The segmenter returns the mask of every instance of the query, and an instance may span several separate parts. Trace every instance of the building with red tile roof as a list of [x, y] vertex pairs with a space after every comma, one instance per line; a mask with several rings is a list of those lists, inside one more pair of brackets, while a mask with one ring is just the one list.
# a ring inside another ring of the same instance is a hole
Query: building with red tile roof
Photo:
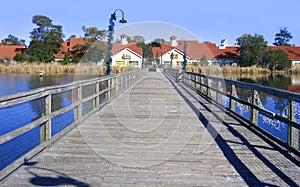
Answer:
[[272, 50], [282, 49], [283, 50], [288, 54], [290, 60], [292, 60], [292, 64], [295, 65], [300, 65], [300, 46], [269, 46], [268, 48]]
[[63, 59], [66, 52], [70, 52], [70, 57], [72, 58], [74, 54], [72, 52], [74, 48], [74, 46], [79, 45], [83, 45], [85, 42], [83, 38], [70, 38], [70, 40], [68, 41], [63, 42], [61, 45], [60, 51], [56, 54], [54, 54], [54, 56], [56, 60], [57, 61]]
[[[209, 64], [217, 64], [221, 65], [232, 64], [237, 63], [239, 58], [239, 51], [238, 53], [239, 46], [228, 46], [228, 42], [225, 40], [222, 41], [220, 46], [218, 46], [214, 43], [206, 42], [200, 42], [196, 40], [176, 40], [177, 36], [171, 35], [169, 41], [164, 44], [161, 44], [161, 47], [152, 47], [153, 58], [157, 63], [162, 64], [170, 64], [171, 60], [171, 54], [173, 54], [172, 63], [174, 65], [179, 65], [183, 61], [184, 49], [185, 43], [187, 47], [186, 50], [187, 59], [188, 63], [198, 62], [204, 57], [206, 58]], [[124, 65], [133, 64], [137, 65], [141, 67], [143, 53], [142, 48], [138, 48], [136, 42], [128, 43], [127, 39], [128, 35], [126, 34], [120, 34], [121, 40], [122, 41], [113, 43], [112, 54], [112, 65]], [[290, 59], [293, 61], [293, 65], [300, 64], [300, 46], [269, 46], [270, 49], [282, 49], [288, 54]], [[59, 53], [54, 56], [58, 59], [62, 59], [64, 55], [67, 51], [73, 51], [73, 47], [79, 44], [84, 44], [84, 38], [71, 38], [69, 42], [64, 42]], [[70, 56], [73, 54], [71, 52]]]
[[22, 53], [25, 48], [25, 46], [23, 45], [7, 45], [0, 43], [0, 58], [8, 58], [12, 59], [17, 53]]
[[116, 42], [113, 43], [112, 54], [113, 54], [112, 59], [112, 66], [120, 66], [133, 65], [137, 66], [141, 68], [142, 63], [142, 59], [143, 53], [142, 48], [137, 47], [137, 44], [135, 43], [130, 43], [124, 44], [124, 42], [122, 41], [120, 42], [122, 43]]

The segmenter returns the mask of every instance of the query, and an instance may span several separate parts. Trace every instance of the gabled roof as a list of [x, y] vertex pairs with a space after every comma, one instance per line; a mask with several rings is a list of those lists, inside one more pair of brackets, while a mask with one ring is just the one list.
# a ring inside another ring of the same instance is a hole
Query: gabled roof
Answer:
[[285, 51], [289, 56], [290, 59], [293, 60], [300, 60], [300, 46], [270, 46], [267, 48], [274, 50], [281, 49]]
[[0, 58], [8, 57], [9, 58], [13, 58], [17, 53], [21, 53], [22, 51], [25, 47], [24, 45], [5, 45], [1, 43], [0, 44]]
[[239, 58], [239, 53], [238, 51], [239, 47], [237, 46], [228, 46], [224, 49], [221, 49], [217, 47], [215, 43], [207, 43], [208, 48], [209, 48], [212, 53], [214, 57], [212, 58], [227, 58], [231, 59], [235, 58]]
[[74, 46], [79, 45], [79, 44], [82, 45], [85, 43], [84, 38], [70, 38], [70, 39], [69, 43], [68, 41], [63, 42], [61, 45], [60, 51], [56, 54], [53, 55], [57, 58], [63, 58], [65, 53], [68, 51], [72, 51]]
[[214, 56], [210, 48], [211, 43], [200, 43], [196, 40], [185, 40], [187, 41], [181, 40], [177, 40], [178, 46], [177, 44], [176, 48], [183, 52], [184, 50], [184, 44], [186, 41], [187, 48], [186, 46], [187, 56], [188, 56], [192, 59], [199, 59], [203, 57], [204, 56], [207, 58], [213, 58]]
[[139, 55], [141, 56], [143, 55], [142, 48], [137, 47], [137, 44], [135, 43], [129, 43], [125, 45], [122, 45], [122, 44], [118, 42], [114, 42], [113, 44], [112, 53], [114, 55], [119, 52], [127, 48]]
[[159, 56], [161, 56], [167, 53], [175, 48], [176, 47], [173, 47], [169, 45], [165, 44], [161, 44], [161, 47], [152, 47], [152, 49], [153, 57], [156, 58], [156, 55], [158, 52]]

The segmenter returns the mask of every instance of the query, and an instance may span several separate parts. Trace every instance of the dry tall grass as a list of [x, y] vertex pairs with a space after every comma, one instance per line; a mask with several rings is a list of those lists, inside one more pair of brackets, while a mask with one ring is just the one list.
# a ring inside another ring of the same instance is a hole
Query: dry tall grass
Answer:
[[[211, 65], [212, 66], [199, 66], [187, 65], [187, 72], [201, 73], [202, 74], [220, 77], [224, 77], [228, 78], [233, 77], [252, 77], [252, 78], [269, 76], [271, 74], [295, 74], [299, 73], [300, 75], [300, 66], [294, 66], [291, 70], [279, 71], [272, 71], [266, 68], [256, 67], [257, 66], [247, 67], [227, 66], [223, 67]], [[181, 69], [180, 65], [176, 68]]]
[[[104, 75], [106, 70], [106, 67], [102, 65], [83, 63], [64, 65], [54, 62], [56, 63], [31, 63], [11, 64], [7, 65], [9, 66], [1, 65], [0, 63], [0, 73], [6, 73], [27, 74], [39, 74], [41, 70], [44, 74], [67, 74], [71, 73], [82, 74], [93, 74]], [[114, 74], [132, 70], [137, 69], [136, 67], [132, 66], [115, 66], [117, 67], [112, 67], [112, 73]]]

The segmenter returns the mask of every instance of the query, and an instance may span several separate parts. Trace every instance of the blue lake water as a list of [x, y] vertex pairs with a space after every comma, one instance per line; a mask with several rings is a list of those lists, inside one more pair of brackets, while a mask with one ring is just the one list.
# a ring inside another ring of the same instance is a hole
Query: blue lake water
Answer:
[[[98, 77], [95, 75], [45, 75], [40, 79], [39, 75], [18, 74], [0, 74], [0, 97], [3, 96], [47, 86], [51, 86], [69, 83], [74, 81]], [[0, 110], [0, 136], [30, 123], [45, 113], [45, 107], [44, 98], [43, 98], [32, 101], [23, 103], [8, 107], [2, 108]], [[3, 144], [0, 144], [0, 170], [4, 168], [23, 155], [37, 146], [41, 143], [40, 136], [40, 126], [37, 127]], [[74, 109], [56, 117], [51, 120], [51, 135], [53, 136], [74, 122]], [[70, 105], [72, 102], [72, 92], [66, 92], [66, 93], [52, 96], [53, 104], [55, 104], [52, 110]]]
[[19, 74], [0, 74], [0, 96], [12, 94], [19, 92], [27, 91], [32, 89], [41, 88], [39, 87], [58, 85], [68, 83], [79, 80], [87, 79], [97, 77], [96, 75], [75, 75], [71, 74], [63, 75], [56, 74], [50, 75], [44, 75], [42, 78], [38, 76], [40, 75]]

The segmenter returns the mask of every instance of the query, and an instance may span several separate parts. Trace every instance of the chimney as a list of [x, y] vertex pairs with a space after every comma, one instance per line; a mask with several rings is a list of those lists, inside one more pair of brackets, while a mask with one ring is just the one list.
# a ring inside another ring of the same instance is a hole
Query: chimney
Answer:
[[175, 35], [171, 35], [173, 36], [170, 36], [170, 42], [171, 46], [175, 47], [176, 46], [178, 45], [176, 39], [177, 37]]
[[127, 36], [129, 35], [127, 35], [123, 33], [123, 34], [120, 35], [121, 39], [121, 45], [127, 45], [128, 43]]
[[228, 45], [228, 41], [225, 39], [224, 38], [221, 42], [221, 46], [220, 44], [219, 49], [225, 49]]

